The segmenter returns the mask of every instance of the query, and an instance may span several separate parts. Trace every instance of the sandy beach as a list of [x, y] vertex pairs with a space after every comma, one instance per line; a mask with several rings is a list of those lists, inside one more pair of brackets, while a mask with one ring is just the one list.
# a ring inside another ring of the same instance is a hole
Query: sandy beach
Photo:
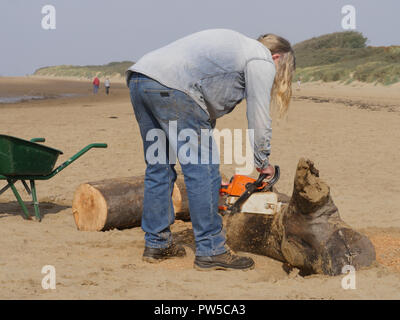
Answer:
[[[343, 220], [359, 231], [368, 235], [376, 247], [377, 261], [373, 266], [356, 272], [356, 290], [344, 290], [341, 285], [343, 276], [332, 277], [317, 275], [302, 277], [295, 270], [288, 274], [280, 262], [267, 257], [244, 253], [256, 261], [256, 269], [249, 271], [225, 271], [198, 272], [193, 267], [194, 253], [192, 247], [186, 247], [186, 258], [153, 264], [143, 263], [144, 233], [140, 228], [102, 232], [83, 232], [76, 229], [71, 209], [74, 192], [81, 183], [112, 178], [142, 175], [145, 168], [141, 139], [130, 101], [128, 89], [123, 82], [111, 82], [111, 95], [106, 96], [102, 85], [98, 95], [92, 95], [91, 81], [28, 77], [0, 78], [0, 96], [37, 95], [49, 97], [47, 99], [0, 105], [0, 133], [27, 139], [45, 136], [47, 145], [63, 151], [56, 164], [60, 164], [89, 143], [106, 142], [109, 148], [92, 150], [55, 177], [47, 181], [38, 182], [38, 195], [44, 220], [40, 222], [23, 220], [22, 212], [10, 189], [0, 196], [0, 230], [2, 237], [0, 252], [0, 299], [400, 299], [400, 151], [400, 85], [387, 87], [356, 83], [345, 85], [334, 83], [303, 83], [300, 88], [294, 83], [294, 96], [287, 120], [273, 121], [273, 130], [271, 162], [281, 167], [281, 178], [277, 185], [279, 191], [291, 195], [295, 170], [300, 157], [310, 158], [320, 171], [320, 176], [331, 188], [331, 194]], [[217, 128], [247, 129], [246, 106], [244, 101], [230, 114], [217, 121]], [[44, 276], [41, 272], [44, 265], [53, 265], [56, 269], [56, 290], [44, 290], [40, 284]], [[176, 221], [171, 230], [178, 232], [191, 229], [191, 222]], [[221, 165], [221, 172], [229, 176], [233, 174], [235, 165]], [[28, 204], [29, 198], [18, 182], [18, 188]], [[56, 98], [65, 93], [77, 96]], [[0, 179], [0, 189], [6, 184]]]

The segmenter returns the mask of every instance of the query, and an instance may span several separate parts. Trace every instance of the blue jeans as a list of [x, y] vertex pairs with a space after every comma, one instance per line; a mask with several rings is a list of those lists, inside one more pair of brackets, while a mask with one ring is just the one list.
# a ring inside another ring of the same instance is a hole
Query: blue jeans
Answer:
[[[197, 133], [199, 138], [201, 129], [212, 129], [211, 122], [208, 115], [199, 105], [183, 92], [163, 86], [158, 82], [141, 74], [134, 73], [129, 80], [130, 95], [136, 119], [139, 125], [143, 143], [146, 165], [142, 222], [142, 228], [145, 232], [145, 246], [156, 248], [167, 248], [172, 242], [170, 225], [174, 223], [175, 215], [171, 196], [177, 175], [174, 162], [175, 152], [170, 153], [170, 146], [174, 147], [178, 155], [180, 149], [188, 140], [180, 141], [174, 137], [170, 136], [169, 127], [170, 122], [175, 123], [178, 135], [183, 129], [190, 129]], [[222, 218], [218, 212], [218, 203], [221, 178], [219, 171], [219, 164], [211, 163], [211, 150], [210, 153], [209, 164], [202, 164], [199, 151], [196, 161], [189, 162], [184, 164], [180, 161], [188, 196], [190, 215], [196, 243], [196, 256], [209, 256], [221, 254], [227, 251], [225, 231], [223, 227]], [[165, 134], [166, 140], [166, 162], [156, 163], [147, 159], [146, 155], [149, 147], [155, 142], [145, 138], [151, 129], [157, 129]], [[210, 150], [214, 142], [212, 136], [208, 137]]]

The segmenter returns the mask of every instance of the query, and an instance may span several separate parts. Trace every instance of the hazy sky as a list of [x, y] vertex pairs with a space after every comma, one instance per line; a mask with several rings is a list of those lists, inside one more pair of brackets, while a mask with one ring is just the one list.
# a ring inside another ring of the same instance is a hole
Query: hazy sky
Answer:
[[[193, 32], [211, 28], [229, 28], [254, 38], [263, 33], [272, 32], [285, 37], [293, 44], [311, 37], [342, 30], [341, 23], [343, 17], [341, 10], [344, 5], [351, 4], [356, 8], [356, 29], [369, 38], [369, 45], [385, 45], [400, 44], [400, 0], [239, 0], [84, 0], [0, 0], [0, 76], [32, 74], [39, 67], [62, 64], [84, 65], [89, 64], [102, 64], [114, 61], [130, 60], [134, 62], [147, 52]], [[42, 19], [45, 15], [41, 13], [42, 7], [49, 4], [56, 8], [56, 30], [43, 30], [41, 23]]]

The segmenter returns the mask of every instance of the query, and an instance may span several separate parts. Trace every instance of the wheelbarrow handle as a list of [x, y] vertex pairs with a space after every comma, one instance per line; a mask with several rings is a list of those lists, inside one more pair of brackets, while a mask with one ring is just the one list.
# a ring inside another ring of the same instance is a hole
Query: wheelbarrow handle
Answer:
[[93, 143], [88, 145], [82, 149], [63, 163], [55, 169], [48, 175], [41, 178], [43, 179], [40, 180], [46, 180], [54, 176], [58, 173], [64, 169], [77, 159], [87, 152], [88, 151], [93, 148], [107, 148], [108, 145], [105, 143]]
[[90, 148], [106, 148], [109, 146], [105, 143], [94, 143], [87, 146], [90, 146]]
[[[105, 143], [93, 143], [88, 145], [82, 149], [77, 153], [67, 160], [65, 163], [71, 163], [77, 159], [81, 156], [88, 151], [93, 148], [107, 148], [108, 145]], [[56, 168], [55, 170], [57, 170]]]

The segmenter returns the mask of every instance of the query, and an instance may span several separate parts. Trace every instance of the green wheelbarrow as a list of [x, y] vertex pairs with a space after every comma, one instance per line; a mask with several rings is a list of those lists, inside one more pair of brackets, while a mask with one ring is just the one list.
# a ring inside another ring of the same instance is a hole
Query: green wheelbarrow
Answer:
[[[58, 158], [63, 152], [59, 150], [55, 149], [39, 144], [39, 142], [45, 142], [45, 138], [34, 138], [29, 141], [6, 135], [0, 135], [0, 180], [7, 180], [7, 185], [0, 190], [0, 195], [10, 188], [13, 192], [24, 213], [25, 219], [30, 219], [29, 213], [24, 203], [15, 186], [15, 183], [20, 180], [28, 193], [32, 197], [35, 213], [37, 220], [41, 221], [41, 217], [36, 192], [35, 180], [47, 180], [53, 177], [92, 148], [106, 148], [108, 144], [102, 143], [94, 143], [88, 145], [66, 161], [54, 169], [55, 164]], [[29, 187], [25, 180], [30, 180], [30, 187]]]

